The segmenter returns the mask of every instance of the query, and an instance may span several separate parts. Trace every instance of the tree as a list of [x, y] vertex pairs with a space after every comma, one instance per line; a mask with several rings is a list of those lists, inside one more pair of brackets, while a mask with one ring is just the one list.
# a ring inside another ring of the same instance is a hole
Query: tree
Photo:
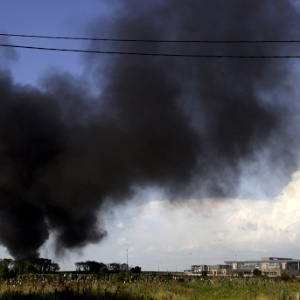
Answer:
[[285, 281], [289, 281], [291, 278], [292, 277], [288, 274], [286, 273], [282, 273], [284, 274], [281, 274], [281, 280]]
[[51, 261], [53, 260], [49, 259], [43, 258], [39, 258], [34, 260], [25, 259], [21, 259], [13, 261], [11, 259], [10, 267], [9, 267], [11, 271], [12, 272], [16, 274], [39, 273], [53, 273], [59, 271], [60, 268], [58, 264]]
[[10, 270], [12, 269], [14, 261], [12, 259], [8, 259], [7, 258], [3, 259], [0, 259], [0, 266], [4, 266], [6, 267]]
[[53, 273], [58, 272], [60, 269], [60, 267], [58, 263], [51, 263], [50, 268], [50, 272]]
[[106, 265], [107, 264], [101, 263], [100, 262], [100, 266], [98, 274], [101, 275], [106, 275], [104, 274], [108, 273], [108, 269]]
[[125, 272], [125, 276], [124, 279], [127, 283], [128, 282], [131, 280], [132, 274], [132, 270], [127, 269]]
[[262, 275], [262, 271], [258, 269], [254, 269], [253, 272], [253, 276], [256, 277], [260, 277]]
[[120, 265], [120, 270], [125, 271], [129, 269], [129, 268], [128, 264], [124, 263]]
[[50, 259], [42, 258], [40, 258], [34, 261], [34, 267], [37, 273], [47, 273], [51, 272], [51, 267], [53, 263], [52, 262]]
[[36, 272], [34, 265], [32, 261], [28, 259], [18, 259], [20, 260], [15, 260], [13, 264], [12, 271], [16, 274], [34, 273]]
[[95, 274], [99, 273], [100, 267], [100, 263], [99, 263], [95, 261], [87, 261], [88, 267], [88, 271], [89, 273], [93, 273]]
[[76, 269], [77, 272], [81, 272], [90, 273], [96, 274], [99, 273], [101, 268], [107, 270], [107, 268], [105, 264], [94, 261], [87, 261], [83, 262], [77, 262], [75, 263]]
[[7, 278], [11, 276], [12, 275], [11, 272], [10, 272], [13, 265], [13, 260], [11, 259], [0, 259], [0, 278]]
[[10, 274], [8, 267], [3, 265], [4, 266], [0, 266], [0, 278], [8, 278]]
[[134, 274], [140, 274], [141, 272], [141, 267], [137, 266], [133, 268], [131, 268], [131, 272]]
[[118, 263], [111, 263], [107, 265], [109, 272], [116, 273], [120, 272], [120, 264]]
[[76, 269], [76, 271], [79, 272], [87, 272], [87, 266], [86, 262], [77, 262], [75, 263]]

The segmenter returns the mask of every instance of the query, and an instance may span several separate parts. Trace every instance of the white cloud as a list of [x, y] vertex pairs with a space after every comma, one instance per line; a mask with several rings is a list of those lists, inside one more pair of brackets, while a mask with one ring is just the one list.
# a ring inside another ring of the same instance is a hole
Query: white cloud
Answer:
[[118, 245], [122, 245], [127, 246], [132, 244], [132, 242], [128, 240], [124, 237], [122, 237], [118, 239], [117, 242]]
[[123, 230], [125, 227], [125, 226], [122, 222], [118, 222], [120, 223], [116, 224], [116, 228], [121, 229], [119, 230]]
[[[276, 198], [272, 200], [232, 199], [193, 199], [171, 202], [167, 201], [157, 194], [157, 198], [144, 203], [131, 202], [124, 208], [115, 211], [114, 220], [105, 221], [109, 235], [100, 245], [88, 246], [84, 251], [85, 259], [93, 259], [108, 263], [114, 261], [125, 262], [126, 256], [126, 249], [128, 249], [130, 265], [139, 265], [144, 270], [182, 270], [193, 264], [206, 264], [222, 263], [226, 260], [241, 259], [259, 259], [263, 256], [279, 256], [299, 258], [300, 248], [300, 171], [293, 174], [289, 183]], [[112, 221], [115, 225], [109, 226]]]
[[300, 228], [300, 172], [296, 172], [289, 183], [278, 197], [272, 201], [268, 200], [234, 199], [194, 199], [176, 202], [175, 204], [162, 200], [155, 200], [137, 207], [129, 207], [126, 212], [133, 222], [127, 233], [132, 239], [133, 244], [137, 244], [142, 247], [145, 254], [144, 262], [151, 261], [157, 257], [161, 257], [172, 262], [171, 256], [176, 257], [179, 264], [193, 253], [194, 263], [208, 263], [217, 262], [221, 263], [225, 260], [232, 259], [237, 256], [241, 259], [253, 259], [268, 255], [298, 256], [300, 248], [298, 244]]

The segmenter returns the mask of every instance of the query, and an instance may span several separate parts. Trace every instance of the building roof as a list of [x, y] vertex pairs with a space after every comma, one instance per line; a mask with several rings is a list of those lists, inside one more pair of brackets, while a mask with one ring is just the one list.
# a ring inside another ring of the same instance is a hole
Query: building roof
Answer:
[[300, 262], [300, 259], [287, 258], [271, 257], [264, 257], [260, 260], [239, 260], [229, 261], [225, 261], [226, 264], [240, 263], [244, 263], [246, 262], [251, 263], [255, 263], [272, 262]]

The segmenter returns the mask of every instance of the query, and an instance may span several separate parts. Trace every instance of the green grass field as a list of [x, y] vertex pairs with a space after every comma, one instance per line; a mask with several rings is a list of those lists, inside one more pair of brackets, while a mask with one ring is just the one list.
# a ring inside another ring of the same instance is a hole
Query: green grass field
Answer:
[[185, 277], [178, 280], [174, 280], [173, 276], [162, 275], [156, 276], [149, 274], [143, 274], [136, 276], [127, 278], [118, 274], [113, 274], [100, 276], [92, 275], [57, 274], [55, 275], [25, 275], [0, 281], [0, 299], [100, 299], [148, 299], [174, 300], [185, 299], [203, 299], [207, 300], [228, 299], [236, 300], [247, 299], [252, 300], [256, 299], [261, 300], [299, 300], [300, 282], [295, 280], [285, 281], [278, 279], [250, 278], [208, 278], [204, 280], [200, 278]]

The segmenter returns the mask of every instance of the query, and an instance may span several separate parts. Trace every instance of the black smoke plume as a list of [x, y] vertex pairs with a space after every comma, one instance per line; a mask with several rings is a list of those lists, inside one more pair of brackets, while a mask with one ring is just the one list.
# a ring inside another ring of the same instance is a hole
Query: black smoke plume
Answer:
[[[47, 74], [41, 87], [20, 86], [13, 81], [8, 72], [2, 72], [0, 78], [0, 240], [14, 257], [37, 257], [39, 249], [49, 237], [50, 232], [55, 232], [57, 250], [76, 249], [100, 241], [107, 233], [99, 224], [106, 208], [130, 199], [137, 188], [160, 187], [173, 199], [195, 195], [202, 197], [233, 197], [239, 193], [240, 180], [251, 166], [258, 178], [263, 178], [262, 174], [271, 174], [282, 183], [297, 166], [297, 140], [295, 136], [299, 131], [295, 82], [291, 80], [297, 61], [284, 59], [175, 58], [142, 56], [94, 56], [85, 57], [87, 76], [98, 89], [99, 93], [96, 97], [89, 92], [89, 84], [67, 74]], [[289, 40], [299, 36], [299, 15], [292, 3], [286, 0], [274, 0], [148, 1], [129, 0], [124, 5], [116, 4], [115, 14], [106, 19], [102, 17], [90, 24], [88, 32], [94, 37], [109, 37], [135, 39], [178, 40]], [[104, 43], [92, 42], [90, 49], [137, 52], [222, 55], [269, 55], [296, 54], [293, 47], [283, 43], [247, 44], [226, 44]], [[268, 193], [275, 194], [281, 188], [277, 186]]]

